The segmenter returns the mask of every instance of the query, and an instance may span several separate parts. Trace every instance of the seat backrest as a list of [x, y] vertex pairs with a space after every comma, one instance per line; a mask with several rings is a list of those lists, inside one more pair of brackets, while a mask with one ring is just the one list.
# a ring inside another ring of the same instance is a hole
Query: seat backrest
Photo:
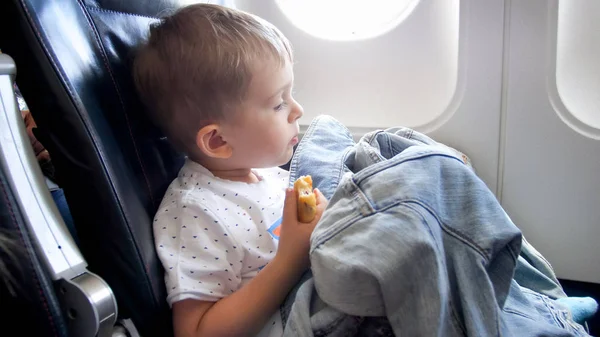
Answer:
[[154, 249], [151, 220], [166, 188], [183, 163], [183, 155], [174, 151], [157, 129], [148, 120], [134, 90], [131, 75], [131, 64], [134, 48], [146, 35], [149, 24], [159, 16], [191, 2], [183, 0], [140, 0], [136, 1], [108, 0], [7, 0], [0, 5], [0, 19], [10, 35], [3, 35], [0, 46], [15, 59], [18, 69], [17, 82], [40, 130], [39, 139], [50, 152], [56, 171], [56, 178], [63, 189], [72, 212], [82, 253], [87, 261], [89, 270], [101, 276], [114, 290], [121, 318], [132, 318], [142, 336], [169, 336], [172, 332], [169, 309], [165, 299], [163, 271]]

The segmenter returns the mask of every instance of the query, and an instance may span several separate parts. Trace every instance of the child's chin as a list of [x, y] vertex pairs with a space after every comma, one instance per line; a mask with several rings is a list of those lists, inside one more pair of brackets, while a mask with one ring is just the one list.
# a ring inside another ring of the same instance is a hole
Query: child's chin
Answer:
[[277, 164], [277, 166], [281, 166], [286, 164], [289, 163], [293, 156], [293, 150], [286, 154], [285, 158], [283, 158], [281, 162]]

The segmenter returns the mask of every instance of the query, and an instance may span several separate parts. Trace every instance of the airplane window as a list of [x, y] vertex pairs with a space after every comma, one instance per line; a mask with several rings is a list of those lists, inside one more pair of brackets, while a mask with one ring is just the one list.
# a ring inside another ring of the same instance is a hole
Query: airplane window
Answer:
[[372, 0], [367, 3], [362, 0], [275, 0], [278, 6], [294, 25], [306, 32], [317, 37], [329, 40], [356, 40], [370, 38], [386, 33], [395, 27], [412, 13], [420, 0]]
[[597, 19], [600, 12], [600, 2], [594, 0], [574, 1], [559, 1], [556, 55], [556, 86], [559, 99], [564, 104], [564, 108], [559, 108], [557, 112], [567, 124], [597, 139], [600, 138], [600, 80], [600, 67], [598, 61], [600, 57], [600, 20]]

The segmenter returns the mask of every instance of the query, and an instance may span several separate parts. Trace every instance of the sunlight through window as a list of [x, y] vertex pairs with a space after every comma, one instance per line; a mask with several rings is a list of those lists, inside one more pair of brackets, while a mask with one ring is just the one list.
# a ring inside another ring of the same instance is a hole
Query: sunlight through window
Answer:
[[330, 40], [356, 40], [374, 37], [388, 32], [409, 16], [417, 5], [420, 0], [372, 0], [368, 2], [360, 0], [275, 0], [278, 6], [294, 25], [306, 32], [317, 37]]

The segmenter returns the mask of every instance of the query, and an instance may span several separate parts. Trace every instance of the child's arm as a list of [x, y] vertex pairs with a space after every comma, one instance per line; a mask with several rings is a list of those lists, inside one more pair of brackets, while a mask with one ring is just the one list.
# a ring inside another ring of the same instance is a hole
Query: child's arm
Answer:
[[301, 275], [302, 270], [293, 264], [280, 260], [276, 257], [254, 278], [246, 285], [231, 295], [216, 302], [199, 301], [190, 299], [177, 302], [173, 305], [173, 316], [175, 333], [175, 337], [208, 336], [254, 336], [259, 332], [279, 306], [284, 300], [287, 294]]
[[208, 336], [254, 336], [261, 330], [271, 316], [278, 308], [308, 266], [309, 258], [310, 236], [316, 224], [319, 220], [327, 204], [326, 200], [320, 192], [316, 191], [318, 201], [316, 218], [310, 224], [298, 222], [296, 196], [292, 189], [287, 189], [286, 195], [279, 247], [275, 258], [269, 263], [246, 285], [231, 295], [216, 302], [199, 301], [190, 299], [177, 302], [173, 304], [173, 316], [175, 337]]

